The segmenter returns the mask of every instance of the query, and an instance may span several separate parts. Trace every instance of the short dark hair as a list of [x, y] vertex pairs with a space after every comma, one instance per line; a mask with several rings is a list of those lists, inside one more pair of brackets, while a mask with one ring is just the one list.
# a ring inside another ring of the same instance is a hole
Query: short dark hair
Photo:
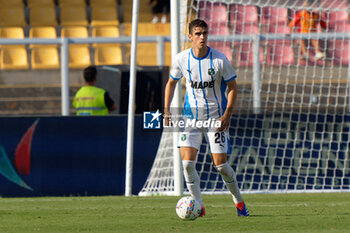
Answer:
[[189, 24], [189, 34], [192, 34], [193, 29], [197, 27], [206, 28], [207, 30], [208, 26], [207, 24], [204, 20], [198, 19], [194, 19], [196, 20], [192, 20]]
[[96, 79], [97, 71], [96, 67], [94, 66], [88, 66], [88, 67], [84, 69], [84, 78], [86, 82], [92, 82]]

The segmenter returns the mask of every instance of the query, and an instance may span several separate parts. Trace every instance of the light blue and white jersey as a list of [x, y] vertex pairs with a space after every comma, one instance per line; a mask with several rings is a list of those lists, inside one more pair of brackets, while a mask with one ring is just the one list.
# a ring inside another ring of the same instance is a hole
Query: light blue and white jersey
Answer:
[[210, 118], [216, 119], [222, 116], [227, 106], [226, 89], [226, 83], [236, 78], [237, 76], [235, 71], [224, 54], [209, 47], [207, 53], [204, 57], [198, 58], [193, 55], [192, 48], [183, 51], [176, 55], [170, 71], [170, 77], [175, 80], [178, 80], [185, 76], [186, 82], [186, 94], [183, 112], [184, 116], [191, 119], [206, 120]]

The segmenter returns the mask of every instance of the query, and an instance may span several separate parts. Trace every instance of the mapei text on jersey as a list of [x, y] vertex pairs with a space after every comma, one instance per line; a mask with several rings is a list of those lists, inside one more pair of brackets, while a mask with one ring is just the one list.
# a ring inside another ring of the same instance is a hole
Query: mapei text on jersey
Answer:
[[213, 88], [214, 86], [215, 80], [210, 81], [209, 82], [207, 81], [202, 82], [200, 81], [191, 81], [191, 88], [199, 89], [203, 89], [208, 87], [209, 88]]

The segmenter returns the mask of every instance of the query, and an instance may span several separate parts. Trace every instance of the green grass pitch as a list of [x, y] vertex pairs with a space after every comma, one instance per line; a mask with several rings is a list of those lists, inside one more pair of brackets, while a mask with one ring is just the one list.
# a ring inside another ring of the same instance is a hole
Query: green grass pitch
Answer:
[[112, 196], [90, 197], [51, 197], [29, 198], [0, 198], [0, 232], [28, 233], [81, 232], [91, 232], [95, 233], [114, 232], [211, 232], [219, 233], [224, 232], [274, 232], [278, 233], [291, 232], [328, 232], [350, 232], [350, 192], [343, 193], [263, 194], [245, 194], [244, 198], [251, 215], [247, 218], [237, 216], [229, 195], [205, 195], [203, 198], [206, 205], [207, 216], [191, 221], [184, 221], [179, 219], [175, 212], [175, 206], [179, 197], [136, 197]]

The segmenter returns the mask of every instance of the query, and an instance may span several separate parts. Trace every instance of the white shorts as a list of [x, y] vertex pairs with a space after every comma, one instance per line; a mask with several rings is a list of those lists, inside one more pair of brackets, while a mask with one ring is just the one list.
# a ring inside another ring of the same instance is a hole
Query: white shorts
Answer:
[[210, 146], [211, 153], [229, 153], [230, 146], [229, 145], [229, 134], [228, 130], [224, 131], [217, 131], [200, 128], [201, 129], [195, 128], [189, 128], [191, 129], [187, 129], [182, 132], [180, 132], [179, 136], [178, 147], [191, 147], [195, 148], [199, 151], [202, 143], [203, 135], [205, 136], [207, 141]]

